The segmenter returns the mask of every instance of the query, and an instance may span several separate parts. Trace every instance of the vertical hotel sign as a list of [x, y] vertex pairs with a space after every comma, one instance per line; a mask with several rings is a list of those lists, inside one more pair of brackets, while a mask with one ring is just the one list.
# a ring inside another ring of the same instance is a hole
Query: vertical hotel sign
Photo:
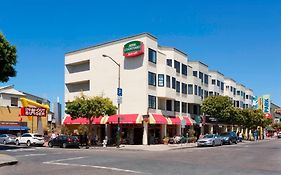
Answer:
[[132, 41], [124, 45], [123, 50], [123, 56], [128, 57], [134, 57], [144, 54], [144, 44], [140, 41]]
[[266, 113], [270, 113], [270, 106], [271, 108], [270, 103], [271, 103], [270, 100], [270, 95], [264, 95], [263, 98], [263, 112]]
[[257, 96], [253, 96], [253, 109], [258, 109], [259, 105], [259, 97]]

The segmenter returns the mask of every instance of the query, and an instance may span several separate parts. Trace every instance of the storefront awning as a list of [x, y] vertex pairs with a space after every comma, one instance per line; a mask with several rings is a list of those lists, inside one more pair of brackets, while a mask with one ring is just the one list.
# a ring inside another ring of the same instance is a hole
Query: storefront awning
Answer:
[[167, 124], [170, 125], [181, 125], [181, 119], [177, 116], [171, 116], [166, 118], [168, 122]]
[[196, 121], [191, 118], [192, 117], [187, 116], [183, 116], [182, 119], [186, 121], [186, 125], [189, 126], [196, 124]]
[[[136, 114], [120, 114], [120, 124], [142, 124], [142, 119], [143, 121], [142, 115]], [[116, 114], [117, 115], [107, 116], [106, 117], [104, 121], [104, 123], [109, 124], [117, 124], [118, 122], [118, 115]]]
[[26, 126], [0, 126], [0, 130], [3, 131], [26, 131], [31, 129]]
[[[65, 116], [65, 120], [64, 118], [63, 124], [67, 124], [65, 125], [70, 124], [89, 124], [89, 120], [87, 118], [83, 118], [81, 117], [73, 120], [72, 121], [71, 116], [67, 116], [66, 118]], [[97, 117], [99, 118], [95, 118], [93, 124], [104, 124], [103, 121], [103, 119], [106, 117]]]
[[[141, 124], [142, 122], [142, 116], [138, 114], [120, 114], [120, 123], [123, 124]], [[95, 118], [93, 124], [117, 124], [118, 122], [118, 115], [113, 115], [111, 116], [107, 116]], [[63, 124], [69, 125], [67, 124], [89, 124], [89, 123], [88, 119], [84, 118], [79, 118], [72, 120], [70, 116], [68, 116], [64, 119]]]
[[168, 124], [168, 122], [166, 118], [166, 117], [161, 114], [149, 114], [149, 124]]

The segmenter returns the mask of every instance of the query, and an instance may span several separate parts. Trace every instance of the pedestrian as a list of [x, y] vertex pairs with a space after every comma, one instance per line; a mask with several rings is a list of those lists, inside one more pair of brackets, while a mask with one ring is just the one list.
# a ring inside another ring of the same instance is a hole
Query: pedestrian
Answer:
[[87, 149], [88, 147], [88, 139], [86, 131], [83, 136], [83, 140], [86, 146]]
[[51, 135], [51, 139], [53, 139], [57, 137], [55, 133], [54, 134], [54, 130]]
[[254, 140], [257, 141], [257, 137], [258, 135], [256, 130], [253, 132]]
[[243, 136], [242, 132], [240, 132], [238, 137], [240, 142], [242, 142]]

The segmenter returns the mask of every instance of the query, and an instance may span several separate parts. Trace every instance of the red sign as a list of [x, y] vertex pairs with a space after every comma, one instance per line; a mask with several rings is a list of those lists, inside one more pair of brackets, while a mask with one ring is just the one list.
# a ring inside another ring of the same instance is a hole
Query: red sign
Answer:
[[44, 108], [28, 107], [22, 107], [21, 110], [21, 115], [24, 116], [39, 116], [41, 117], [44, 116], [42, 117], [46, 116], [46, 109]]
[[123, 56], [128, 57], [134, 57], [144, 54], [144, 44], [142, 42], [138, 41], [132, 41], [124, 45], [123, 52]]
[[275, 113], [278, 114], [280, 114], [281, 116], [281, 109], [275, 109]]

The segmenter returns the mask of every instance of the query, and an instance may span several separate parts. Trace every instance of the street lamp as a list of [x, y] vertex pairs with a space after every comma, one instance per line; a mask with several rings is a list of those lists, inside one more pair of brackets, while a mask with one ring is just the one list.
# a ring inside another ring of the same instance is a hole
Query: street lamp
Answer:
[[[117, 148], [121, 147], [120, 146], [120, 134], [121, 136], [120, 131], [121, 131], [120, 128], [120, 106], [121, 100], [118, 100], [117, 98], [118, 108], [118, 121], [117, 136]], [[120, 64], [115, 61], [114, 59], [107, 55], [104, 54], [101, 56], [106, 57], [108, 58], [115, 63], [118, 67], [118, 91], [120, 88]], [[118, 94], [117, 97], [118, 98], [119, 98]]]

